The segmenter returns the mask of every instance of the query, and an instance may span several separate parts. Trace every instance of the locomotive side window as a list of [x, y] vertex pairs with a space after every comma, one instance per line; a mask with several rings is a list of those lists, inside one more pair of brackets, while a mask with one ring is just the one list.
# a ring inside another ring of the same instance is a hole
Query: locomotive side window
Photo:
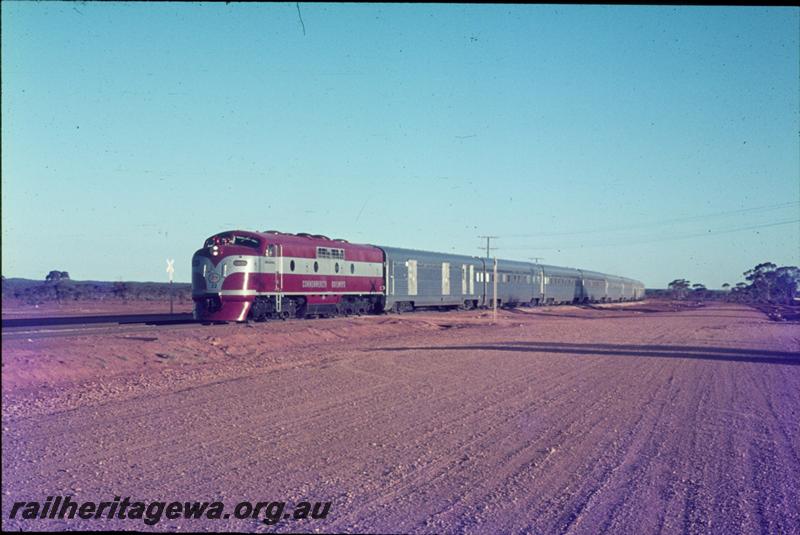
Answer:
[[331, 248], [321, 247], [317, 247], [316, 252], [317, 258], [342, 259], [344, 259], [344, 250], [342, 249]]

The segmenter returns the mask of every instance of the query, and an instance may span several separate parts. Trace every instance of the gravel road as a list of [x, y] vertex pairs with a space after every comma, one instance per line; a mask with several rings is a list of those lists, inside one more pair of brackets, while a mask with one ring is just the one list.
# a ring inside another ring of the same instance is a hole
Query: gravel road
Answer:
[[[485, 312], [424, 313], [261, 324], [209, 326], [66, 338], [3, 340], [2, 528], [6, 530], [122, 529], [152, 531], [255, 531], [469, 533], [800, 533], [800, 326], [771, 322], [757, 310], [728, 304], [686, 308], [648, 301], [634, 306], [564, 307], [502, 311], [495, 326]], [[13, 504], [58, 495], [99, 502], [129, 496], [136, 500], [224, 502], [226, 513], [239, 501], [289, 501], [332, 502], [325, 519], [286, 520], [270, 526], [259, 519], [163, 519], [153, 526], [129, 519], [9, 519]]]

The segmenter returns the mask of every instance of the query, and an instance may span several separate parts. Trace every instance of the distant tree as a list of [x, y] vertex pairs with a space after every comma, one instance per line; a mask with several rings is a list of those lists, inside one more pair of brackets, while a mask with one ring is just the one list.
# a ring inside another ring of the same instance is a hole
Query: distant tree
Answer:
[[112, 292], [115, 297], [120, 298], [127, 301], [128, 293], [128, 286], [123, 282], [119, 281], [114, 283], [112, 288]]
[[722, 289], [728, 291], [730, 289], [731, 285], [728, 283], [726, 282], [722, 284]]
[[47, 275], [45, 280], [48, 282], [57, 281], [61, 280], [62, 276], [62, 272], [57, 270], [52, 270]]
[[689, 291], [690, 285], [690, 281], [683, 279], [676, 279], [668, 284], [668, 288], [670, 291], [673, 298], [678, 299], [684, 299]]
[[748, 285], [742, 282], [738, 282], [731, 290], [730, 298], [735, 301], [745, 301], [748, 297]]
[[764, 262], [745, 272], [744, 276], [749, 283], [739, 282], [730, 290], [729, 299], [740, 302], [752, 302], [782, 304], [793, 304], [800, 294], [800, 268], [793, 266], [787, 266], [777, 267], [773, 262]]
[[63, 272], [60, 272], [60, 279], [63, 280], [69, 280], [70, 278], [69, 273], [65, 271], [61, 271]]
[[773, 281], [772, 280], [770, 299], [777, 303], [792, 304], [797, 297], [800, 296], [800, 268], [793, 266], [784, 266], [776, 269]]
[[750, 281], [749, 292], [752, 297], [759, 301], [766, 302], [770, 301], [771, 288], [774, 282], [775, 276], [775, 271], [777, 267], [774, 263], [766, 262], [758, 265], [744, 273], [746, 280]]
[[692, 295], [696, 298], [703, 299], [707, 297], [707, 290], [706, 286], [700, 283], [696, 283], [692, 285]]

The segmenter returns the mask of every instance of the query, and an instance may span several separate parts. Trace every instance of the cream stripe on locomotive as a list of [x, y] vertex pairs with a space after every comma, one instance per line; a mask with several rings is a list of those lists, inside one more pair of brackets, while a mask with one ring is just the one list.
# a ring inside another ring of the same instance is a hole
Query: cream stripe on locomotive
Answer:
[[[210, 259], [203, 257], [196, 257], [193, 266], [193, 270], [200, 271], [205, 267], [204, 273], [215, 270], [219, 275], [226, 276], [237, 272], [270, 273], [277, 273], [278, 262], [282, 262], [282, 271], [284, 275], [302, 275], [300, 274], [339, 276], [383, 277], [383, 263], [328, 259], [317, 259], [298, 257], [266, 257], [238, 255], [224, 258], [215, 268]], [[313, 269], [317, 263], [317, 270]]]
[[[283, 292], [269, 291], [261, 292], [254, 290], [221, 290], [215, 293], [222, 295], [244, 296], [257, 295], [307, 295], [311, 294], [316, 295], [364, 295], [370, 293], [363, 291], [313, 291], [310, 288], [308, 291], [296, 292]], [[372, 294], [381, 294], [384, 292], [377, 291]]]
[[289, 257], [282, 257], [283, 262], [282, 271], [284, 275], [314, 275], [337, 276], [372, 277], [383, 277], [383, 262], [366, 262], [336, 259]]
[[[265, 274], [277, 274], [279, 267], [284, 277], [305, 275], [324, 276], [359, 277], [383, 278], [383, 262], [366, 262], [335, 259], [291, 257], [264, 257], [253, 255], [237, 255], [225, 258], [215, 267], [208, 257], [194, 257], [192, 265], [193, 272], [203, 277], [206, 281], [207, 289], [203, 293], [220, 293], [223, 281], [226, 277], [235, 273], [242, 273], [246, 275], [254, 273]], [[224, 295], [254, 295], [256, 291], [250, 290], [225, 290]], [[249, 293], [227, 293], [229, 292], [251, 292]], [[338, 294], [351, 292], [331, 292]]]

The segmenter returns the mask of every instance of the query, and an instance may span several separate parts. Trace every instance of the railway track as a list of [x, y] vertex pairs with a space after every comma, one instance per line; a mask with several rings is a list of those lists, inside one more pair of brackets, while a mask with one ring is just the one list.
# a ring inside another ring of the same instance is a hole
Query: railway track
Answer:
[[115, 330], [134, 331], [155, 326], [185, 326], [199, 324], [189, 312], [179, 314], [142, 314], [108, 315], [12, 318], [2, 319], [2, 336], [10, 338], [20, 338], [36, 336], [65, 336], [81, 334], [104, 334]]

